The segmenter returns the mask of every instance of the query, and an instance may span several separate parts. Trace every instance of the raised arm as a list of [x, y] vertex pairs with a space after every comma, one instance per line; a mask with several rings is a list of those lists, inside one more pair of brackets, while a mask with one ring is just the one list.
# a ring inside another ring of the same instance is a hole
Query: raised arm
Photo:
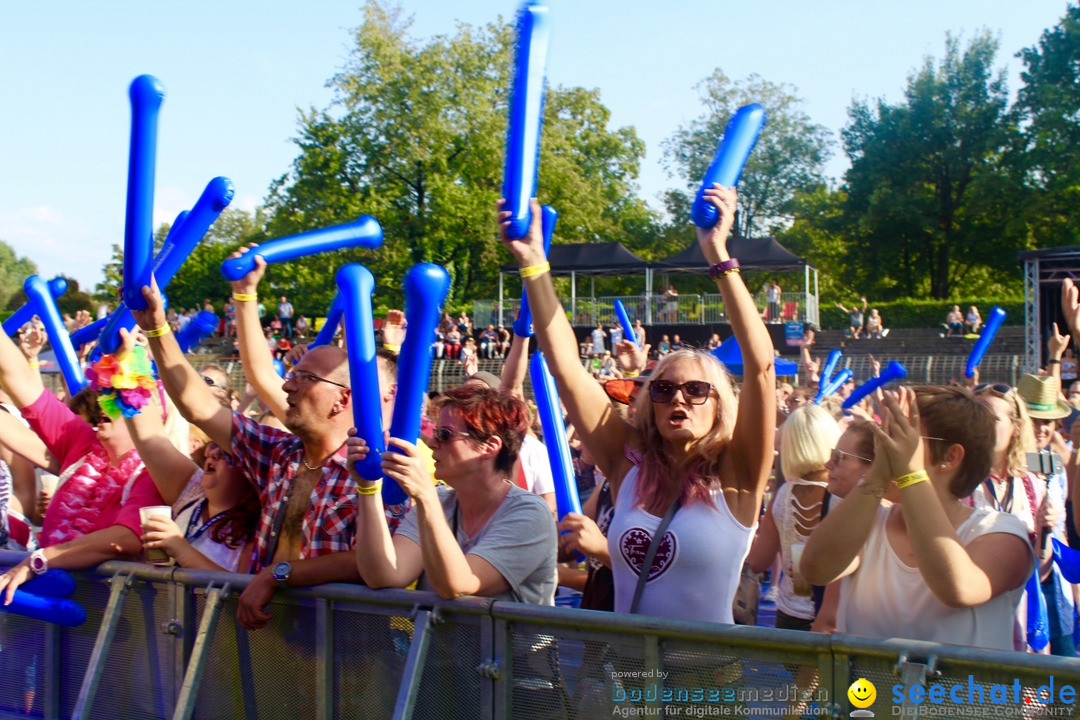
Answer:
[[614, 471], [624, 465], [623, 447], [631, 442], [634, 433], [631, 426], [616, 413], [602, 387], [595, 382], [579, 361], [577, 340], [555, 292], [550, 273], [546, 270], [537, 270], [547, 266], [541, 228], [541, 207], [534, 198], [531, 202], [532, 222], [525, 239], [513, 240], [506, 236], [509, 213], [499, 212], [500, 238], [526, 274], [523, 279], [532, 313], [535, 333], [558, 388], [561, 400], [566, 406], [570, 417], [600, 469], [610, 478], [622, 477]]
[[1049, 336], [1047, 343], [1048, 355], [1046, 369], [1048, 375], [1057, 379], [1060, 388], [1061, 372], [1060, 362], [1065, 350], [1068, 346], [1069, 340], [1068, 336], [1061, 334], [1056, 322], [1052, 324], [1052, 331]]
[[[37, 368], [32, 368], [22, 350], [4, 333], [0, 333], [0, 379], [0, 383], [17, 407], [22, 408], [32, 404], [41, 394], [45, 389]], [[39, 332], [32, 329], [27, 332], [34, 333]]]
[[525, 378], [528, 373], [528, 361], [530, 338], [518, 336], [514, 334], [509, 352], [508, 352], [502, 369], [500, 389], [511, 394], [521, 400], [525, 402], [524, 387]]
[[196, 425], [223, 448], [231, 448], [232, 422], [232, 411], [220, 405], [200, 375], [190, 364], [180, 349], [167, 323], [161, 297], [155, 282], [152, 287], [143, 287], [143, 295], [147, 302], [146, 309], [132, 313], [148, 339], [150, 349], [157, 364], [159, 374], [167, 392], [183, 417]]
[[[247, 380], [254, 389], [265, 406], [280, 420], [284, 422], [287, 404], [283, 383], [273, 366], [273, 357], [267, 350], [267, 345], [258, 315], [257, 289], [266, 269], [266, 261], [256, 254], [254, 269], [242, 278], [231, 283], [236, 312], [237, 346]], [[256, 252], [257, 245], [253, 244], [235, 253], [230, 257], [239, 257], [248, 252]]]
[[[744, 374], [739, 396], [738, 412], [724, 470], [726, 477], [736, 479], [740, 493], [734, 504], [728, 503], [738, 519], [748, 525], [756, 521], [773, 460], [773, 446], [776, 424], [776, 381], [772, 341], [740, 273], [728, 270], [716, 275], [716, 282], [735, 336], [741, 346]], [[720, 218], [712, 229], [697, 228], [699, 243], [710, 266], [730, 261], [727, 242], [734, 220], [737, 195], [734, 189], [715, 186], [705, 191], [705, 199], [717, 209]]]

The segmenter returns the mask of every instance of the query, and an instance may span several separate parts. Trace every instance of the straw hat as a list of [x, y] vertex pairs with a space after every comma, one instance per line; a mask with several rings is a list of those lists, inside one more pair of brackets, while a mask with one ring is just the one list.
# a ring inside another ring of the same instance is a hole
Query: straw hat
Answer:
[[1048, 420], [1065, 418], [1071, 414], [1072, 410], [1060, 391], [1060, 379], [1050, 376], [1038, 376], [1031, 374], [1024, 374], [1020, 379], [1016, 392], [1025, 403], [1029, 414], [1031, 418]]

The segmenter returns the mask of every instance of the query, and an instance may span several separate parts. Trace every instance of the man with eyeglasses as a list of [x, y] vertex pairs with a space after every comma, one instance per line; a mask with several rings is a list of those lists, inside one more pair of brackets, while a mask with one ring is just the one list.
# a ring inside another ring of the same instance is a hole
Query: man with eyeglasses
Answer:
[[[284, 394], [283, 421], [292, 434], [262, 424], [218, 404], [209, 385], [184, 357], [168, 327], [157, 287], [144, 289], [148, 307], [133, 314], [146, 333], [165, 388], [181, 413], [221, 446], [227, 448], [259, 490], [262, 507], [250, 571], [256, 574], [240, 597], [237, 618], [248, 629], [265, 627], [271, 618], [266, 609], [278, 587], [314, 585], [329, 582], [357, 582], [360, 576], [350, 551], [355, 534], [357, 491], [345, 465], [344, 441], [353, 422], [347, 358], [344, 350], [330, 345], [313, 349], [299, 361], [281, 388]], [[254, 296], [238, 296], [238, 317], [253, 309]]]

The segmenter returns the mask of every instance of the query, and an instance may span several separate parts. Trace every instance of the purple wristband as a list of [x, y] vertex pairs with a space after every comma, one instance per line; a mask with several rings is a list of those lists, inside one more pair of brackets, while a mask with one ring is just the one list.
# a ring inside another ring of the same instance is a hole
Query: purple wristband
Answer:
[[732, 271], [741, 267], [737, 258], [732, 258], [728, 260], [716, 263], [709, 268], [709, 275], [714, 279], [718, 278]]

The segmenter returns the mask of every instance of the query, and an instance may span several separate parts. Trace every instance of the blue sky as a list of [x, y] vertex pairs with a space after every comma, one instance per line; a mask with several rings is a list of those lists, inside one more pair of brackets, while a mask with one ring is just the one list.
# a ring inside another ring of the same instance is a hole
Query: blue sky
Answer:
[[[167, 91], [160, 118], [155, 203], [156, 222], [169, 221], [192, 204], [211, 177], [223, 174], [235, 181], [238, 207], [253, 209], [292, 161], [298, 108], [325, 107], [332, 98], [324, 83], [345, 63], [361, 13], [360, 0], [250, 1], [85, 0], [81, 2], [0, 0], [0, 169], [0, 238], [34, 260], [45, 277], [62, 272], [90, 286], [99, 281], [113, 242], [122, 244], [130, 112], [126, 89], [134, 76], [147, 72], [159, 78]], [[1037, 42], [1042, 30], [1057, 23], [1068, 5], [1061, 0], [911, 0], [901, 3], [872, 0], [767, 0], [742, 4], [697, 0], [550, 0], [553, 25], [548, 74], [550, 83], [599, 89], [615, 126], [633, 125], [646, 143], [647, 155], [639, 182], [644, 197], [658, 207], [658, 193], [676, 182], [662, 168], [660, 142], [702, 111], [694, 85], [718, 66], [732, 79], [755, 73], [770, 81], [795, 85], [811, 118], [835, 132], [843, 126], [852, 98], [899, 98], [908, 75], [928, 56], [941, 57], [946, 31], [966, 37], [985, 27], [1000, 37], [999, 65], [1008, 69], [1010, 91], [1016, 91], [1021, 64], [1014, 53]], [[476, 0], [466, 3], [402, 0], [403, 9], [414, 17], [413, 34], [420, 38], [453, 31], [457, 21], [476, 25], [515, 14], [515, 2]], [[839, 150], [828, 171], [838, 178], [846, 166]]]

